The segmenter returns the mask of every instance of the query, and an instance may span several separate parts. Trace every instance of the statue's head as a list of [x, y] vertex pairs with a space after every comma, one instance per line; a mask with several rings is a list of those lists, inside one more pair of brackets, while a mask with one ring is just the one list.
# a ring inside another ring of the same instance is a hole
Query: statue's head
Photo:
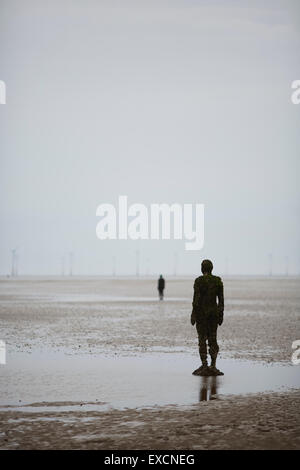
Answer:
[[203, 274], [207, 274], [206, 273], [210, 274], [212, 272], [213, 268], [213, 264], [210, 260], [206, 259], [202, 261], [201, 266], [201, 270]]

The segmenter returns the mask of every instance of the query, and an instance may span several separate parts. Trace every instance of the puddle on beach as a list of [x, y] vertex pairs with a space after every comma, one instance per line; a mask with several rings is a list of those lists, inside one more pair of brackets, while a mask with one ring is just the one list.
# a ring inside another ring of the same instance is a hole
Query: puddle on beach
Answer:
[[144, 354], [140, 357], [108, 357], [83, 355], [79, 356], [49, 353], [32, 354], [16, 353], [7, 356], [7, 364], [0, 367], [0, 411], [17, 410], [34, 412], [47, 411], [74, 411], [105, 410], [111, 407], [119, 409], [142, 407], [151, 407], [157, 405], [188, 405], [206, 400], [217, 399], [219, 395], [227, 395], [244, 394], [300, 388], [300, 375], [298, 366], [276, 364], [268, 365], [258, 362], [223, 359], [218, 360], [218, 366], [225, 374], [220, 377], [193, 377], [192, 372], [199, 364], [197, 357], [180, 353], [160, 353]]

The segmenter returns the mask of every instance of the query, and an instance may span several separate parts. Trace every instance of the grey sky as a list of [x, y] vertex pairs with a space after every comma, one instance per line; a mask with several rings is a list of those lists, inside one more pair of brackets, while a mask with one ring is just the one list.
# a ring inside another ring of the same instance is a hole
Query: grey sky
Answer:
[[[7, 85], [7, 105], [0, 105], [0, 200], [1, 222], [0, 249], [0, 274], [11, 272], [11, 248], [18, 247], [20, 274], [61, 274], [61, 257], [74, 250], [74, 273], [97, 274], [111, 273], [113, 255], [117, 257], [117, 271], [122, 274], [135, 272], [135, 250], [141, 249], [141, 273], [145, 272], [148, 258], [150, 273], [173, 272], [174, 251], [178, 252], [178, 272], [196, 274], [202, 257], [212, 257], [217, 271], [224, 272], [227, 257], [230, 273], [266, 273], [268, 269], [268, 254], [273, 253], [274, 272], [284, 272], [288, 256], [290, 273], [298, 273], [300, 268], [299, 181], [300, 107], [291, 103], [291, 82], [300, 78], [300, 10], [298, 1], [204, 1], [198, 0], [148, 1], [0, 0], [0, 77]], [[96, 207], [103, 202], [116, 203], [120, 194], [128, 195], [129, 203], [205, 203], [205, 244], [202, 252], [185, 252], [184, 241], [99, 241], [96, 237]]]

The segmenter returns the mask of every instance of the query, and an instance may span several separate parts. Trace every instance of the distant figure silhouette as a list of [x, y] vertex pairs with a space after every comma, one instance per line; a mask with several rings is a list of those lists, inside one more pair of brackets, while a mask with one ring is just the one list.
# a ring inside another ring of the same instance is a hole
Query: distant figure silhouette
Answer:
[[[223, 284], [220, 277], [212, 275], [213, 265], [210, 260], [202, 260], [201, 269], [203, 275], [197, 278], [194, 283], [194, 287], [193, 308], [191, 316], [191, 323], [193, 326], [196, 322], [196, 327], [198, 335], [199, 345], [199, 352], [202, 365], [192, 373], [195, 375], [208, 376], [224, 375], [216, 367], [216, 361], [219, 348], [217, 341], [217, 331], [218, 325], [221, 325], [223, 321], [224, 301], [223, 292]], [[207, 359], [207, 342], [208, 340], [209, 352], [211, 359], [211, 364], [208, 368]]]
[[159, 293], [159, 299], [162, 300], [163, 300], [164, 295], [165, 281], [162, 275], [161, 274], [158, 280], [158, 288], [157, 286]]

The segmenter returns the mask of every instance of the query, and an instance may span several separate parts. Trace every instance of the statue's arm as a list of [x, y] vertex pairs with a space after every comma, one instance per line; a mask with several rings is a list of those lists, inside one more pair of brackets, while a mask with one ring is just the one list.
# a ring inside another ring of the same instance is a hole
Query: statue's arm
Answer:
[[219, 324], [220, 326], [223, 322], [224, 310], [224, 289], [222, 280], [220, 278], [220, 284], [218, 294], [218, 302], [219, 320]]
[[194, 284], [194, 292], [192, 305], [191, 324], [194, 325], [196, 321], [196, 311], [197, 307], [199, 304], [200, 292], [199, 287], [197, 281], [195, 281]]

